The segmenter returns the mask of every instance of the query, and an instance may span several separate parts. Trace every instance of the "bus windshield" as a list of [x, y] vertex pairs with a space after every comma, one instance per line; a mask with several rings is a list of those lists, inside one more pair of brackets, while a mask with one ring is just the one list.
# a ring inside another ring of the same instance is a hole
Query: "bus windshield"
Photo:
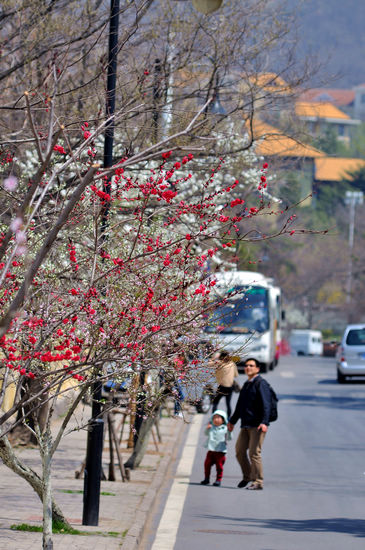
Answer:
[[244, 291], [244, 296], [238, 295], [228, 300], [222, 305], [217, 308], [209, 320], [209, 322], [205, 329], [206, 332], [215, 333], [251, 333], [256, 332], [261, 333], [267, 331], [269, 327], [268, 294], [268, 290], [261, 287], [252, 287]]

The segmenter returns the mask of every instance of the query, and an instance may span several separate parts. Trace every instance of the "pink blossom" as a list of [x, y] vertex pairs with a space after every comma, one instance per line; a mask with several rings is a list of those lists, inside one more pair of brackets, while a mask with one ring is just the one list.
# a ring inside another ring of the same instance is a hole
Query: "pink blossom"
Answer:
[[25, 244], [27, 239], [25, 231], [20, 230], [16, 232], [16, 242], [20, 244]]
[[18, 183], [18, 181], [16, 177], [12, 175], [9, 176], [9, 177], [4, 180], [4, 189], [10, 192], [14, 191], [17, 187]]
[[21, 256], [25, 254], [27, 250], [27, 247], [23, 245], [18, 245], [15, 249], [15, 255], [17, 256]]
[[19, 230], [23, 223], [23, 222], [22, 218], [18, 217], [17, 217], [11, 222], [10, 227], [11, 229], [14, 233], [18, 231]]

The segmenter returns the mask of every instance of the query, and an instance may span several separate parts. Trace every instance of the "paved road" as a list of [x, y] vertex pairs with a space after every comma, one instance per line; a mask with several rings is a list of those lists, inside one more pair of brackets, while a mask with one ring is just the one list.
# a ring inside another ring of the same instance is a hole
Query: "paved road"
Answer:
[[[165, 491], [167, 499], [162, 502], [151, 531], [158, 531], [154, 540], [152, 534], [143, 547], [149, 550], [263, 550], [344, 550], [364, 550], [365, 543], [365, 381], [356, 381], [341, 385], [336, 383], [334, 360], [330, 358], [285, 357], [278, 368], [266, 376], [279, 395], [279, 420], [270, 427], [263, 449], [265, 488], [262, 492], [253, 492], [235, 488], [241, 477], [234, 455], [234, 441], [230, 444], [222, 487], [202, 487], [199, 483], [203, 476], [205, 449], [201, 447], [204, 437], [202, 433], [207, 418], [197, 414], [189, 432], [173, 482]], [[239, 432], [236, 426], [233, 439]]]

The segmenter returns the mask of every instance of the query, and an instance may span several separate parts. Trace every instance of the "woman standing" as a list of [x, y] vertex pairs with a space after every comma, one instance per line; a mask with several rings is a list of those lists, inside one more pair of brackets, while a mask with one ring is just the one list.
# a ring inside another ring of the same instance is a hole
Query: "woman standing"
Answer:
[[215, 375], [218, 386], [217, 390], [212, 402], [213, 408], [213, 412], [217, 410], [220, 399], [224, 396], [226, 399], [226, 403], [228, 418], [231, 416], [231, 407], [230, 403], [233, 390], [233, 386], [235, 382], [235, 378], [238, 377], [238, 372], [236, 363], [232, 360], [227, 352], [223, 350], [218, 354]]

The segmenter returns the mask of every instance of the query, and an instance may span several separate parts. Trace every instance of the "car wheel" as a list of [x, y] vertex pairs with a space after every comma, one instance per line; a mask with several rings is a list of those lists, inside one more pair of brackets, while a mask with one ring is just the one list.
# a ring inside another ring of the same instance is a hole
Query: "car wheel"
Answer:
[[339, 369], [337, 369], [337, 379], [338, 383], [345, 383], [346, 379], [346, 376], [341, 373]]
[[196, 409], [198, 413], [206, 414], [210, 410], [211, 404], [211, 396], [207, 393], [203, 392], [201, 399], [196, 405]]

